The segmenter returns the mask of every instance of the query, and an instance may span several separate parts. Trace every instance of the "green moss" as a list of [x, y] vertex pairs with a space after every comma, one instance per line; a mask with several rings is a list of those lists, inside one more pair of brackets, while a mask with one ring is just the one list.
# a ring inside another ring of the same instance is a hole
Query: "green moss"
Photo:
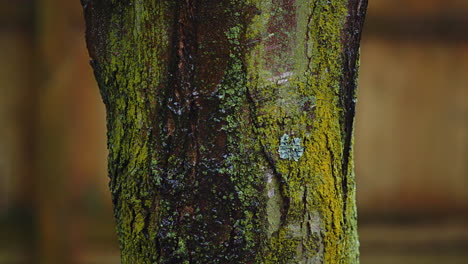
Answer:
[[293, 239], [288, 235], [286, 230], [283, 229], [278, 232], [278, 234], [270, 239], [270, 243], [265, 257], [265, 259], [261, 262], [266, 264], [281, 263], [300, 263], [296, 256], [297, 248], [299, 244], [299, 240]]
[[[160, 182], [156, 160], [152, 162], [151, 139], [151, 128], [153, 124], [152, 109], [147, 107], [148, 102], [154, 102], [156, 93], [152, 92], [150, 87], [158, 87], [163, 80], [160, 78], [167, 70], [163, 68], [161, 60], [154, 60], [160, 58], [167, 48], [164, 44], [168, 37], [166, 17], [160, 15], [166, 13], [167, 7], [163, 4], [148, 4], [143, 1], [136, 1], [132, 7], [120, 1], [105, 7], [109, 10], [117, 11], [108, 17], [108, 30], [106, 39], [105, 54], [99, 54], [99, 58], [95, 58], [97, 66], [96, 73], [107, 108], [109, 160], [110, 187], [113, 194], [114, 205], [123, 263], [151, 263], [158, 258], [155, 241], [159, 226], [154, 224], [156, 218], [154, 210], [155, 202], [155, 188]], [[149, 25], [153, 25], [154, 31], [143, 30]], [[157, 47], [153, 43], [161, 43]], [[97, 28], [104, 25], [96, 25]], [[148, 222], [148, 218], [154, 219]]]
[[[271, 154], [281, 148], [281, 138], [284, 134], [303, 139], [304, 151], [303, 157], [297, 161], [280, 159], [280, 155], [273, 155], [276, 164], [275, 168], [286, 183], [284, 198], [289, 204], [285, 223], [280, 229], [280, 235], [271, 237], [269, 251], [278, 251], [265, 263], [291, 263], [284, 260], [292, 251], [286, 251], [278, 245], [296, 245], [294, 236], [286, 236], [294, 226], [299, 226], [303, 221], [304, 211], [317, 211], [320, 216], [323, 233], [320, 239], [324, 245], [323, 256], [325, 263], [356, 263], [355, 257], [357, 253], [355, 225], [355, 221], [344, 222], [343, 217], [353, 218], [355, 214], [354, 197], [349, 197], [344, 201], [342, 183], [344, 177], [353, 178], [353, 175], [342, 175], [341, 161], [343, 154], [343, 143], [341, 121], [343, 112], [340, 108], [338, 92], [341, 79], [342, 57], [341, 35], [346, 17], [346, 1], [313, 1], [309, 2], [299, 2], [294, 10], [297, 21], [295, 28], [288, 28], [287, 13], [276, 14], [277, 23], [285, 25], [281, 28], [275, 27], [276, 41], [285, 42], [281, 39], [282, 29], [285, 37], [293, 35], [288, 46], [294, 48], [281, 50], [284, 54], [271, 54], [275, 51], [267, 51], [266, 44], [260, 44], [253, 49], [247, 59], [249, 79], [258, 126], [256, 130], [260, 144]], [[256, 23], [248, 31], [253, 39], [270, 34], [267, 20], [273, 17], [262, 14], [252, 20]], [[301, 254], [310, 255], [318, 235], [302, 232], [303, 245]], [[290, 64], [283, 58], [288, 56], [296, 59]], [[343, 214], [345, 201], [349, 206]], [[266, 6], [264, 2], [260, 2], [259, 6]], [[304, 206], [304, 196], [308, 200]], [[305, 99], [310, 97], [310, 103]], [[351, 246], [356, 250], [350, 251]], [[282, 68], [279, 72], [277, 66]]]
[[[242, 1], [214, 1], [203, 7], [198, 22], [205, 22], [217, 16], [216, 26], [223, 29], [223, 34], [200, 32], [198, 37], [213, 40], [197, 46], [199, 58], [213, 64], [201, 65], [205, 70], [194, 71], [187, 79], [193, 83], [190, 107], [205, 100], [210, 102], [188, 114], [181, 110], [170, 110], [171, 103], [181, 95], [174, 95], [179, 79], [166, 73], [178, 74], [177, 45], [172, 43], [174, 35], [181, 34], [175, 23], [179, 18], [176, 7], [169, 1], [141, 1], [113, 1], [106, 40], [106, 52], [96, 61], [99, 68], [97, 76], [107, 108], [110, 186], [112, 191], [123, 263], [208, 263], [331, 263], [358, 263], [353, 163], [351, 151], [347, 171], [342, 168], [344, 142], [341, 122], [343, 115], [339, 100], [339, 88], [342, 75], [342, 52], [341, 35], [346, 17], [347, 1], [298, 1], [292, 6], [283, 1], [258, 0]], [[204, 118], [218, 131], [192, 131], [196, 118]], [[346, 177], [349, 193], [344, 197], [343, 183]], [[220, 80], [202, 79], [212, 74]], [[202, 141], [202, 137], [215, 137], [213, 141]], [[281, 140], [285, 134], [293, 140]], [[202, 196], [206, 201], [195, 201]]]

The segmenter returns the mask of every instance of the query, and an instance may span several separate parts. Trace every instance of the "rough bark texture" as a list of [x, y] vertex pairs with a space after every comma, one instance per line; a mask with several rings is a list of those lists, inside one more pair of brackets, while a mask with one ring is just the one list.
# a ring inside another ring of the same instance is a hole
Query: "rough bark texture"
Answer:
[[355, 185], [353, 167], [352, 138], [360, 34], [367, 0], [298, 1], [290, 0], [184, 0], [178, 1], [134, 0], [83, 0], [87, 31], [87, 44], [95, 73], [107, 111], [110, 187], [112, 194], [123, 263], [358, 263], [358, 240], [356, 226]]

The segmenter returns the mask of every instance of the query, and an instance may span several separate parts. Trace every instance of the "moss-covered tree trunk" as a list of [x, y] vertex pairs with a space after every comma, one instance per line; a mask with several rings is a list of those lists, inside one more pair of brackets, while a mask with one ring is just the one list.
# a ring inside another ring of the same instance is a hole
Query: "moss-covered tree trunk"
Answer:
[[110, 189], [112, 193], [123, 264], [164, 263], [358, 263], [358, 239], [356, 225], [355, 184], [353, 169], [353, 124], [360, 34], [367, 0], [312, 0], [308, 1], [276, 0], [82, 0], [87, 26], [87, 42], [93, 68], [107, 109]]

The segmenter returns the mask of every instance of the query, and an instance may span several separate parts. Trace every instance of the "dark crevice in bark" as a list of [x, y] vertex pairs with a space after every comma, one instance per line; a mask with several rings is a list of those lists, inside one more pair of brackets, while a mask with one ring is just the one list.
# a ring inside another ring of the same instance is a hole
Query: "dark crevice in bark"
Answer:
[[[225, 11], [231, 4], [227, 1], [215, 1], [204, 3], [194, 0], [181, 2], [175, 10], [172, 41], [170, 46], [172, 52], [169, 69], [170, 74], [164, 93], [165, 99], [161, 105], [165, 107], [163, 121], [165, 125], [163, 132], [168, 134], [167, 138], [160, 143], [164, 145], [163, 184], [160, 189], [163, 198], [171, 204], [167, 207], [176, 209], [177, 220], [159, 232], [158, 243], [163, 247], [161, 260], [178, 263], [184, 259], [173, 257], [178, 247], [177, 241], [185, 240], [188, 254], [185, 259], [193, 263], [206, 263], [209, 255], [215, 263], [218, 256], [228, 256], [236, 262], [241, 257], [250, 257], [243, 250], [242, 234], [234, 224], [244, 216], [230, 175], [218, 171], [223, 167], [227, 153], [226, 145], [227, 135], [222, 129], [228, 113], [219, 111], [220, 101], [216, 91], [223, 80], [226, 70], [229, 66], [229, 55], [234, 46], [228, 43], [226, 32], [234, 25], [233, 14], [226, 16]], [[170, 171], [174, 171], [182, 176], [180, 190], [175, 190], [166, 180]], [[162, 236], [172, 231], [178, 235], [175, 239], [169, 241]], [[197, 216], [204, 217], [200, 220], [195, 220], [195, 210], [199, 210]], [[178, 163], [174, 164], [174, 157]], [[187, 212], [190, 216], [184, 217]], [[206, 243], [205, 247], [199, 246]], [[203, 42], [203, 46], [197, 45]], [[227, 202], [229, 206], [222, 204]]]
[[[169, 74], [167, 83], [163, 89], [164, 99], [160, 106], [164, 108], [161, 119], [163, 124], [162, 134], [158, 135], [163, 140], [155, 139], [156, 145], [162, 146], [162, 163], [158, 167], [162, 170], [160, 191], [161, 197], [172, 212], [165, 212], [161, 220], [164, 227], [159, 230], [157, 243], [161, 245], [159, 259], [165, 261], [160, 263], [183, 262], [188, 256], [177, 254], [178, 242], [185, 239], [184, 217], [185, 210], [191, 206], [193, 198], [193, 186], [198, 160], [197, 155], [189, 155], [194, 153], [198, 154], [196, 132], [192, 122], [197, 122], [197, 110], [192, 107], [193, 81], [197, 47], [194, 13], [194, 1], [183, 1], [174, 9], [172, 39], [170, 46], [171, 55], [169, 65]], [[172, 237], [167, 235], [173, 233]]]
[[342, 128], [343, 142], [344, 140], [342, 163], [341, 165], [343, 178], [342, 183], [343, 200], [344, 204], [343, 211], [343, 220], [346, 225], [347, 219], [346, 215], [347, 207], [347, 203], [349, 178], [349, 161], [352, 144], [353, 126], [355, 113], [356, 101], [357, 79], [358, 71], [359, 49], [362, 29], [364, 22], [367, 5], [367, 0], [349, 0], [348, 7], [348, 17], [342, 33], [342, 42], [344, 47], [343, 54], [343, 76], [340, 93], [340, 99], [343, 111]]

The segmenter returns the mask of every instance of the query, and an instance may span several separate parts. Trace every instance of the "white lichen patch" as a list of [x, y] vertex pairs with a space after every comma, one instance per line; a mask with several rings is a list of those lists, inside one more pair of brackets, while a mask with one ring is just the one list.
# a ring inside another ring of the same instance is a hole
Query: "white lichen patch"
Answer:
[[268, 192], [268, 197], [271, 198], [275, 195], [275, 191], [274, 188], [271, 188]]
[[278, 231], [281, 225], [281, 218], [282, 214], [280, 209], [283, 208], [283, 202], [280, 191], [278, 179], [276, 178], [271, 170], [267, 170], [265, 176], [266, 180], [265, 193], [267, 197], [266, 204], [266, 209], [268, 224], [268, 237], [271, 237], [274, 233]]
[[267, 183], [271, 183], [273, 179], [273, 175], [271, 173], [267, 172], [265, 178]]
[[288, 72], [290, 71], [286, 72], [285, 72], [267, 79], [269, 81], [278, 84], [283, 84], [289, 82], [289, 79], [287, 79], [293, 75], [293, 72]]

